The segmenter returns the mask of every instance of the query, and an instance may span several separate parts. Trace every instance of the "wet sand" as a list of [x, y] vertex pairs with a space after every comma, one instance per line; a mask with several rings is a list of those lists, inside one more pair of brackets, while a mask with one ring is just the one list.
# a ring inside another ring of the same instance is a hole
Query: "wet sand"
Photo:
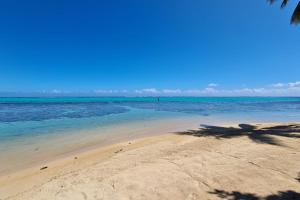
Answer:
[[43, 165], [45, 163], [77, 154], [87, 151], [122, 142], [130, 140], [170, 133], [180, 130], [185, 130], [188, 128], [195, 128], [199, 127], [199, 121], [204, 122], [208, 120], [212, 121], [214, 120], [206, 119], [197, 116], [193, 117], [188, 117], [176, 117], [168, 119], [156, 120], [158, 119], [148, 120], [143, 120], [135, 122], [124, 123], [85, 130], [68, 132], [63, 133], [43, 134], [33, 137], [22, 138], [15, 142], [3, 143], [0, 144], [0, 176], [8, 174], [26, 168], [39, 165]]
[[300, 199], [300, 126], [295, 124], [264, 124], [255, 126], [249, 125], [237, 125], [233, 127], [207, 127], [200, 130], [186, 131], [134, 140], [95, 149], [79, 153], [41, 165], [18, 171], [0, 178], [0, 199], [70, 199], [74, 200], [79, 199], [225, 199], [281, 199], [286, 196], [290, 199]]

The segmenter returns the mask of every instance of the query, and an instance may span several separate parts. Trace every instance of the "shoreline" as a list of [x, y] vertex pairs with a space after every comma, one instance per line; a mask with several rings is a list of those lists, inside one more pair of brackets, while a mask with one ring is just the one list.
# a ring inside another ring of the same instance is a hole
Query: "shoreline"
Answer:
[[[83, 130], [76, 132], [72, 132], [60, 135], [50, 136], [48, 137], [29, 140], [29, 142], [36, 145], [18, 147], [15, 151], [6, 152], [0, 162], [4, 163], [9, 160], [11, 163], [5, 167], [10, 169], [8, 170], [3, 169], [4, 164], [0, 170], [0, 177], [6, 174], [10, 174], [26, 168], [34, 167], [46, 163], [61, 159], [92, 150], [132, 140], [165, 134], [187, 129], [190, 128], [198, 128], [201, 117], [188, 117], [176, 117], [174, 118], [161, 120], [155, 119], [142, 122], [135, 122], [125, 123], [114, 126], [109, 126], [102, 128], [102, 127], [89, 130]], [[19, 154], [25, 154], [26, 161]], [[8, 159], [10, 158], [15, 158], [14, 162]], [[35, 150], [37, 147], [38, 151]]]
[[[143, 122], [141, 121], [127, 123], [123, 123], [116, 126], [110, 126], [102, 128], [97, 128], [89, 130], [83, 130], [55, 136], [50, 135], [48, 139], [48, 137], [29, 140], [29, 143], [35, 144], [27, 147], [23, 146], [22, 148], [19, 147], [12, 151], [1, 153], [4, 155], [0, 160], [1, 163], [5, 163], [9, 161], [9, 165], [3, 170], [4, 164], [0, 170], [0, 177], [17, 172], [25, 168], [29, 168], [43, 165], [47, 163], [66, 158], [74, 155], [93, 150], [132, 140], [142, 139], [149, 137], [162, 135], [190, 129], [198, 129], [201, 124], [208, 124], [213, 125], [215, 124], [228, 126], [237, 123], [232, 121], [226, 123], [223, 119], [219, 119], [215, 117], [206, 117], [195, 115], [189, 116], [181, 116], [163, 120], [157, 119], [148, 120]], [[21, 153], [24, 157], [19, 157]], [[8, 147], [12, 149], [12, 145]], [[11, 161], [12, 157], [15, 161]]]
[[[114, 160], [114, 158], [132, 151], [135, 152], [143, 151], [148, 148], [150, 155], [152, 151], [156, 151], [155, 149], [151, 149], [152, 146], [156, 146], [163, 149], [166, 148], [161, 144], [173, 145], [172, 148], [179, 147], [185, 144], [197, 142], [202, 142], [206, 145], [211, 142], [220, 145], [226, 139], [220, 141], [217, 139], [209, 137], [208, 138], [196, 137], [189, 135], [183, 135], [172, 133], [167, 133], [151, 136], [146, 136], [142, 138], [138, 138], [118, 143], [86, 150], [58, 159], [51, 161], [42, 165], [38, 165], [31, 167], [6, 175], [0, 176], [0, 199], [10, 197], [14, 200], [14, 195], [19, 195], [26, 191], [31, 191], [32, 188], [38, 187], [49, 181], [59, 179], [67, 174], [71, 174], [84, 169], [88, 169], [96, 165]], [[291, 123], [263, 123], [258, 126], [266, 126], [287, 125]], [[190, 147], [187, 146], [182, 149], [185, 150]], [[297, 152], [300, 156], [300, 147]], [[296, 162], [300, 165], [300, 160]], [[300, 144], [298, 140], [296, 141]], [[129, 160], [131, 159], [129, 155]]]

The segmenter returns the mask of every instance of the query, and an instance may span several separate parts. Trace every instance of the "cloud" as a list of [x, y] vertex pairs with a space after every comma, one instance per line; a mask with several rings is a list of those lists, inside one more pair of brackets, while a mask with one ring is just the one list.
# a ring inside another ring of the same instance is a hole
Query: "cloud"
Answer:
[[214, 93], [219, 91], [212, 87], [208, 87], [203, 90], [201, 91], [204, 93]]
[[208, 87], [212, 88], [213, 87], [218, 87], [218, 84], [214, 83], [210, 83], [209, 85], [208, 83]]
[[300, 81], [298, 81], [294, 82], [288, 83], [289, 87], [300, 87]]
[[198, 89], [187, 89], [189, 90], [185, 90], [184, 89], [183, 94], [192, 95], [200, 95], [202, 92], [202, 90]]
[[277, 84], [272, 84], [271, 87], [280, 88], [287, 86], [285, 85], [287, 84], [279, 83], [275, 83]]
[[[125, 96], [300, 96], [300, 81], [296, 81], [294, 82], [279, 82], [274, 84], [270, 84], [263, 87], [257, 87], [253, 88], [249, 87], [244, 87], [232, 89], [224, 89], [217, 87], [218, 85], [214, 83], [210, 83], [206, 88], [178, 89], [180, 88], [171, 89], [173, 88], [162, 89], [158, 89], [154, 87], [141, 89], [131, 90], [122, 89], [118, 90], [114, 89], [98, 89], [91, 91], [77, 91], [75, 92], [56, 89], [52, 90], [42, 90], [35, 92], [28, 93], [28, 95], [33, 96], [45, 96], [49, 95], [60, 96], [68, 96], [72, 95], [81, 96], [91, 96], [95, 95], [112, 96], [116, 96], [120, 95]], [[1, 96], [10, 94], [1, 92], [0, 95]], [[26, 96], [26, 93], [22, 93], [22, 96]], [[14, 94], [17, 95], [18, 93]]]
[[129, 91], [124, 89], [122, 90], [114, 90], [110, 89], [106, 90], [100, 89], [96, 89], [98, 90], [94, 90], [93, 93], [100, 94], [123, 94], [121, 93], [125, 94], [129, 92]]
[[69, 94], [71, 92], [66, 90], [64, 90], [54, 89], [49, 91], [45, 90], [39, 91], [39, 93], [48, 94], [46, 93], [52, 94], [59, 95], [63, 94], [61, 95], [65, 94]]
[[179, 89], [164, 89], [161, 91], [165, 94], [180, 94], [182, 91]]
[[113, 90], [107, 90], [97, 89], [99, 90], [94, 90], [94, 93], [99, 94], [112, 94], [113, 92]]
[[185, 96], [183, 95], [192, 96], [300, 96], [300, 81], [295, 81], [297, 82], [283, 83], [276, 83], [265, 87], [251, 88], [247, 87], [234, 89], [219, 89], [215, 87], [207, 87], [203, 89], [194, 89], [182, 90], [180, 94], [180, 95]]
[[295, 81], [297, 82], [282, 83], [280, 83], [272, 84], [271, 87], [278, 88], [295, 88], [300, 87], [300, 81]]
[[155, 88], [145, 88], [147, 89], [135, 90], [135, 93], [142, 94], [156, 94], [161, 92]]
[[61, 94], [63, 92], [60, 90], [55, 89], [50, 92], [56, 94]]

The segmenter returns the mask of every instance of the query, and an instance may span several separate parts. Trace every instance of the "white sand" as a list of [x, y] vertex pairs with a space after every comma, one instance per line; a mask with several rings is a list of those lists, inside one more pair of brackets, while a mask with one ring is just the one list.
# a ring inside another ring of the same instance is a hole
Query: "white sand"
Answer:
[[[0, 178], [0, 199], [19, 199], [23, 200], [46, 199], [69, 199], [73, 200], [82, 199], [206, 199], [219, 199], [223, 193], [229, 199], [234, 195], [250, 193], [259, 197], [265, 197], [269, 195], [290, 190], [295, 194], [300, 193], [300, 183], [298, 179], [300, 170], [300, 138], [292, 137], [270, 136], [281, 145], [274, 145], [249, 139], [247, 136], [229, 138], [201, 137], [183, 135], [167, 134], [114, 145], [104, 148], [93, 150], [49, 163], [47, 165], [48, 169], [40, 170], [40, 166], [31, 168]], [[223, 190], [219, 191], [216, 195], [216, 190]], [[292, 133], [298, 135], [299, 133]]]

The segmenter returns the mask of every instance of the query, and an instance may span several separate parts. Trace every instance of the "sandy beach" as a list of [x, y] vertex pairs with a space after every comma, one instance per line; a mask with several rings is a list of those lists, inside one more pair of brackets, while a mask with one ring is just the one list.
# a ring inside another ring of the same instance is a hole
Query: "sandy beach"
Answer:
[[180, 0], [162, 1], [31, 1], [0, 1], [0, 200], [221, 200], [300, 200], [300, 69], [299, 65], [300, 47], [300, 0], [230, 1], [184, 1]]
[[241, 124], [229, 127], [206, 127], [202, 129], [163, 135], [134, 140], [88, 151], [42, 165], [18, 171], [18, 172], [0, 177], [0, 199], [20, 199], [24, 200], [43, 199], [70, 199], [74, 200], [101, 199], [300, 199], [300, 126], [296, 124], [275, 124], [251, 125]]

